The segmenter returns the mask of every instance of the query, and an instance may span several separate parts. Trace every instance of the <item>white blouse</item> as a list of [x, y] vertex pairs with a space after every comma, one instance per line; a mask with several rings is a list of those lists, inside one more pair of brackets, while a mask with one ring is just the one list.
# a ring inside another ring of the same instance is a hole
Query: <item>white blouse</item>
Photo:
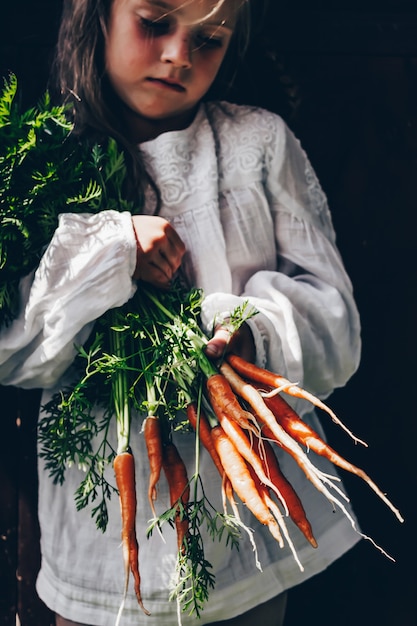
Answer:
[[[160, 214], [169, 220], [187, 246], [182, 268], [190, 284], [204, 289], [203, 320], [208, 331], [217, 315], [229, 312], [247, 299], [260, 311], [250, 322], [256, 343], [258, 363], [287, 376], [323, 398], [346, 383], [358, 366], [360, 355], [360, 324], [350, 282], [337, 249], [327, 201], [303, 149], [280, 117], [266, 110], [223, 103], [204, 104], [188, 129], [166, 133], [141, 145], [147, 168], [161, 191], [162, 204]], [[59, 387], [75, 355], [74, 345], [86, 341], [94, 321], [107, 309], [121, 305], [131, 298], [136, 288], [131, 278], [136, 262], [136, 246], [129, 214], [105, 211], [97, 215], [64, 214], [36, 272], [21, 282], [21, 313], [12, 325], [0, 332], [0, 384], [45, 388], [43, 402]], [[69, 469], [63, 487], [54, 485], [39, 462], [39, 511], [42, 539], [42, 565], [38, 580], [38, 593], [50, 608], [75, 621], [103, 626], [113, 626], [120, 602], [123, 581], [118, 498], [111, 499], [109, 527], [104, 535], [97, 531], [88, 510], [76, 512], [73, 494], [83, 475], [77, 467]], [[183, 615], [183, 625], [208, 623], [231, 618], [318, 573], [356, 543], [360, 537], [343, 514], [317, 493], [290, 458], [279, 452], [281, 467], [302, 499], [319, 545], [315, 551], [288, 522], [304, 572], [300, 570], [287, 546], [281, 550], [265, 529], [256, 524], [243, 507], [242, 516], [255, 531], [261, 573], [256, 565], [249, 539], [243, 534], [239, 552], [207, 538], [204, 545], [217, 582], [200, 620]], [[139, 420], [132, 442], [137, 464], [139, 541], [143, 599], [152, 616], [143, 616], [131, 591], [121, 624], [172, 626], [177, 622], [175, 602], [168, 602], [169, 586], [174, 567], [176, 548], [174, 531], [164, 530], [165, 544], [157, 534], [147, 540], [146, 529], [151, 515], [147, 501], [147, 467], [146, 454]], [[204, 453], [201, 470], [207, 497], [221, 509], [219, 477]], [[191, 435], [178, 435], [176, 442], [193, 475], [194, 442]], [[319, 420], [305, 402], [292, 404], [321, 433]], [[162, 477], [157, 502], [160, 512], [169, 507], [169, 496]], [[310, 453], [316, 466], [335, 475], [333, 467]], [[153, 196], [149, 194], [146, 211], [153, 212]]]

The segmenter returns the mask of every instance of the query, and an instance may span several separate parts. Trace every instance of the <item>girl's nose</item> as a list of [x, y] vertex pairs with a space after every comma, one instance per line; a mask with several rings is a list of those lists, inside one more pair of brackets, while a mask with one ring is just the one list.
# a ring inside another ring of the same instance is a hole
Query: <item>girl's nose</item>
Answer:
[[191, 67], [192, 64], [191, 57], [192, 52], [191, 43], [192, 38], [189, 33], [182, 29], [178, 29], [168, 37], [165, 40], [161, 56], [161, 60], [166, 63], [170, 63], [178, 67], [187, 69]]

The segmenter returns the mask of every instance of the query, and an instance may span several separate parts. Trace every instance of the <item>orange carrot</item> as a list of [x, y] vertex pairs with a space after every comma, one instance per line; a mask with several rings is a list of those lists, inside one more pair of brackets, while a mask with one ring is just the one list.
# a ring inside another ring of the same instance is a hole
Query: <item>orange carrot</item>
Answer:
[[148, 489], [148, 497], [154, 518], [156, 515], [154, 502], [157, 498], [157, 484], [159, 480], [162, 467], [162, 458], [163, 456], [161, 430], [159, 418], [150, 414], [144, 421], [143, 430], [147, 451], [150, 469], [150, 473]]
[[367, 447], [366, 443], [357, 437], [347, 428], [330, 408], [317, 397], [282, 376], [265, 369], [259, 367], [254, 364], [249, 362], [235, 354], [229, 353], [226, 358], [228, 362], [238, 374], [249, 381], [264, 385], [272, 388], [271, 394], [274, 394], [274, 388], [282, 389], [284, 393], [307, 401], [329, 414], [333, 421], [345, 430], [354, 441]]
[[[260, 496], [264, 503], [274, 516], [277, 522], [281, 532], [285, 524], [283, 520], [283, 515], [279, 508], [276, 504], [272, 499], [270, 495], [270, 490], [265, 484], [261, 482], [251, 466], [247, 464], [249, 472], [253, 480], [257, 490]], [[279, 544], [282, 549], [284, 546], [284, 542], [281, 534], [281, 539]]]
[[[404, 521], [400, 513], [392, 504], [371, 478], [360, 468], [352, 464], [340, 455], [319, 436], [309, 425], [305, 423], [288, 403], [281, 396], [277, 395], [276, 396], [264, 398], [266, 405], [271, 409], [279, 423], [289, 435], [290, 435], [299, 443], [303, 444], [309, 449], [326, 458], [335, 465], [363, 479], [380, 498], [394, 513], [401, 523]], [[265, 430], [264, 434], [268, 436]]]
[[298, 495], [291, 484], [285, 476], [282, 471], [277, 458], [271, 444], [265, 440], [261, 442], [255, 440], [254, 445], [256, 449], [260, 449], [259, 454], [263, 459], [268, 471], [270, 477], [273, 482], [278, 488], [286, 503], [290, 517], [304, 535], [311, 545], [316, 548], [318, 544], [313, 534], [311, 525], [307, 517], [302, 503]]
[[195, 403], [190, 403], [187, 407], [187, 416], [190, 424], [195, 431], [198, 429], [199, 437], [201, 442], [210, 455], [222, 479], [223, 499], [223, 507], [226, 513], [226, 503], [224, 497], [225, 494], [229, 502], [236, 517], [239, 519], [239, 515], [233, 495], [233, 489], [230, 481], [225, 472], [219, 456], [215, 447], [211, 434], [212, 427], [210, 425], [206, 416], [202, 411], [198, 414]]
[[243, 503], [245, 504], [259, 522], [268, 527], [273, 537], [281, 544], [282, 539], [278, 524], [261, 497], [251, 476], [246, 461], [240, 454], [221, 426], [214, 426], [211, 432], [211, 435], [225, 471], [231, 482], [234, 490]]
[[277, 486], [272, 482], [270, 478], [266, 473], [262, 462], [248, 437], [247, 432], [223, 410], [219, 407], [213, 397], [211, 401], [212, 407], [223, 429], [229, 438], [234, 444], [238, 451], [248, 464], [252, 466], [255, 472], [261, 481], [274, 491], [282, 503], [287, 512], [285, 501]]
[[[260, 482], [259, 479], [254, 472], [252, 468], [248, 468], [261, 497], [266, 505], [274, 516], [293, 554], [295, 560], [299, 566], [300, 570], [304, 572], [304, 568], [298, 556], [294, 545], [289, 533], [283, 516], [275, 501], [271, 497], [268, 487]], [[280, 547], [284, 547], [283, 538]]]
[[200, 440], [205, 448], [207, 450], [220, 474], [223, 478], [224, 473], [224, 469], [214, 445], [211, 435], [211, 427], [206, 416], [202, 411], [198, 412], [195, 403], [190, 403], [187, 407], [187, 416], [190, 424], [194, 431], [198, 432]]
[[134, 579], [134, 588], [138, 603], [146, 615], [151, 615], [143, 606], [140, 588], [140, 578], [138, 561], [139, 549], [136, 532], [136, 510], [137, 506], [135, 476], [135, 465], [133, 455], [129, 452], [123, 452], [116, 455], [113, 464], [119, 496], [121, 510], [122, 528], [122, 544], [125, 569], [125, 595], [127, 591], [129, 576], [129, 571], [131, 571]]
[[188, 525], [187, 508], [189, 500], [190, 490], [186, 467], [174, 443], [170, 442], [163, 445], [163, 468], [169, 486], [171, 507], [178, 503], [175, 519], [175, 524], [177, 535], [178, 550], [184, 553], [185, 549], [185, 543], [188, 531]]
[[213, 400], [222, 411], [227, 414], [243, 428], [257, 432], [253, 425], [255, 422], [253, 415], [249, 412], [244, 410], [237, 399], [231, 388], [229, 383], [222, 374], [216, 374], [209, 377], [206, 384], [209, 398], [211, 402]]

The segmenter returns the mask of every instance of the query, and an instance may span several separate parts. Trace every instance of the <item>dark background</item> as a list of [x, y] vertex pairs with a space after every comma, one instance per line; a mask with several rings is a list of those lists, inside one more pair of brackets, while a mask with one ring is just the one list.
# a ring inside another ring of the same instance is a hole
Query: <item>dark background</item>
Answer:
[[[231, 98], [264, 106], [281, 114], [301, 140], [328, 196], [340, 249], [351, 277], [363, 324], [363, 355], [360, 369], [345, 388], [334, 393], [329, 403], [350, 428], [370, 445], [367, 449], [355, 445], [336, 427], [323, 420], [331, 444], [354, 463], [364, 468], [401, 510], [406, 520], [402, 525], [358, 478], [343, 475], [364, 532], [370, 535], [397, 560], [392, 564], [365, 540], [323, 574], [295, 589], [290, 595], [286, 626], [298, 626], [310, 621], [325, 626], [417, 626], [416, 594], [416, 475], [415, 448], [417, 431], [415, 401], [416, 303], [416, 271], [417, 77], [417, 2], [408, 0], [374, 1], [303, 0], [282, 2], [272, 0], [264, 29], [258, 32]], [[48, 626], [50, 617], [33, 595], [33, 581], [38, 564], [36, 519], [33, 512], [36, 504], [36, 469], [33, 451], [38, 394], [0, 388], [3, 438], [0, 467], [0, 623], [13, 625], [17, 606], [23, 626]], [[0, 7], [0, 74], [13, 70], [18, 76], [24, 103], [33, 105], [45, 88], [60, 10], [59, 0], [16, 1]]]

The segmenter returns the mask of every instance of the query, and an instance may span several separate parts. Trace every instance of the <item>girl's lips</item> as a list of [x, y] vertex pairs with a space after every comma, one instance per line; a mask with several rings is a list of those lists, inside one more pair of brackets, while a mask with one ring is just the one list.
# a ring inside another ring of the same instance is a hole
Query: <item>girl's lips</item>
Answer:
[[179, 92], [183, 92], [185, 91], [185, 87], [179, 83], [170, 79], [166, 78], [159, 78], [149, 77], [147, 80], [155, 84], [157, 84], [172, 90]]

